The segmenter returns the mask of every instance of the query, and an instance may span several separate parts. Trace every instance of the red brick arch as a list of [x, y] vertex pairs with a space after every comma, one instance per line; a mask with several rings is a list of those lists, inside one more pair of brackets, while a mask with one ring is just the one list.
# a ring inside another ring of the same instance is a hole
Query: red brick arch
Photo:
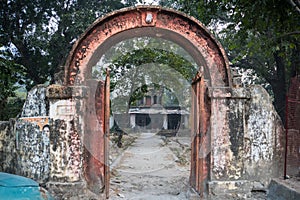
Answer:
[[201, 23], [194, 18], [186, 15], [180, 12], [155, 6], [140, 6], [123, 9], [113, 12], [95, 21], [74, 45], [70, 53], [65, 66], [65, 70], [64, 85], [82, 84], [91, 74], [90, 70], [109, 47], [123, 40], [134, 37], [142, 36], [159, 37], [175, 42], [185, 49], [194, 59], [199, 66], [203, 66], [205, 79], [207, 79], [210, 86], [215, 87], [231, 87], [231, 81], [228, 60], [223, 49], [219, 43]]

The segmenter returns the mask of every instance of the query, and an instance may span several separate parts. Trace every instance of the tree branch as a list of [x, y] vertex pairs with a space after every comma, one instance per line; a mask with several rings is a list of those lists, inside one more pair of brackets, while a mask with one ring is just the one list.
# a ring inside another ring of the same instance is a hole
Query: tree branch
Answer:
[[299, 8], [300, 3], [298, 1], [300, 0], [296, 0], [296, 4], [294, 1], [294, 0], [287, 0], [296, 10], [300, 15], [300, 6]]
[[295, 35], [299, 35], [300, 33], [300, 31], [295, 31], [291, 32], [285, 33], [278, 37], [279, 38], [285, 37], [286, 36]]
[[[232, 65], [235, 67], [243, 68], [252, 69], [259, 75], [265, 78], [268, 83], [269, 81], [270, 85], [272, 82], [276, 82], [278, 80], [275, 77], [270, 75], [270, 73], [268, 73], [263, 64], [256, 59], [252, 59], [258, 62], [258, 65], [252, 63], [252, 64], [246, 59], [242, 59], [238, 61], [238, 63]], [[230, 60], [230, 55], [229, 58]]]

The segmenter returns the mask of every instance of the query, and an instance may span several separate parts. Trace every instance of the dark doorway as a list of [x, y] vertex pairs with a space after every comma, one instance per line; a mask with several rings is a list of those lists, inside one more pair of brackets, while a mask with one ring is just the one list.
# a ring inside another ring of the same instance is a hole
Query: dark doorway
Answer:
[[181, 115], [179, 114], [169, 114], [168, 117], [168, 129], [175, 130], [179, 128], [181, 121]]
[[150, 124], [151, 123], [151, 119], [149, 115], [150, 114], [137, 114], [136, 117], [136, 125], [138, 125], [138, 126], [146, 128], [146, 126]]

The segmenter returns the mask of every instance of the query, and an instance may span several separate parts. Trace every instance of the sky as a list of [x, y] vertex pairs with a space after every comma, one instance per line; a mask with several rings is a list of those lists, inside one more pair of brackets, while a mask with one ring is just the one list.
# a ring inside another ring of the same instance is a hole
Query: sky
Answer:
[[143, 5], [147, 4], [147, 5], [151, 4], [154, 5], [158, 5], [158, 1], [160, 0], [142, 0], [142, 3], [138, 3], [137, 5]]

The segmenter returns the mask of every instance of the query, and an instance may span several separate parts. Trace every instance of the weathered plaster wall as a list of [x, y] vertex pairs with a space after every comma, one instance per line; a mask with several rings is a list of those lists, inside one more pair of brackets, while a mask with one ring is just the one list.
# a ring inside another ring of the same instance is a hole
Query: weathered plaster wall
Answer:
[[48, 125], [48, 118], [37, 117], [39, 118], [18, 118], [16, 125], [16, 140], [17, 162], [17, 174], [34, 179], [41, 183], [47, 182], [49, 177], [50, 154], [49, 147], [49, 131], [44, 131], [43, 128], [45, 126], [40, 126], [40, 124]]
[[97, 118], [96, 103], [98, 107], [104, 106], [95, 97], [103, 98], [103, 94], [97, 96], [98, 82], [93, 80], [89, 86], [68, 86], [52, 85], [47, 88], [47, 96], [49, 100], [51, 125], [52, 129], [50, 140], [51, 169], [50, 176], [50, 180], [47, 185], [51, 191], [55, 192], [58, 197], [68, 199], [72, 197], [83, 199], [98, 199], [102, 194], [104, 184], [102, 179], [103, 175], [103, 132], [102, 125]]
[[0, 171], [11, 173], [15, 173], [16, 171], [17, 161], [16, 156], [15, 135], [13, 130], [14, 128], [15, 120], [11, 119], [10, 121], [0, 121]]
[[71, 182], [82, 181], [81, 177], [83, 168], [82, 170], [83, 132], [83, 124], [81, 116], [83, 112], [82, 104], [83, 104], [82, 98], [84, 95], [80, 89], [73, 87], [65, 87], [57, 85], [52, 85], [47, 88], [47, 96], [49, 100], [50, 109], [49, 118], [51, 119], [50, 150], [51, 159], [50, 174], [50, 180], [53, 182]]
[[51, 181], [62, 182], [74, 182], [80, 180], [81, 168], [81, 164], [82, 144], [80, 136], [75, 127], [75, 119], [68, 120], [64, 119], [56, 119], [52, 121], [51, 127], [53, 127], [51, 135], [51, 146], [50, 150], [51, 160], [51, 168], [50, 177]]
[[[46, 87], [40, 86], [35, 87], [29, 94], [20, 118], [14, 121], [0, 123], [0, 137], [1, 171], [15, 173], [32, 178], [40, 182], [45, 183], [57, 193], [68, 193], [75, 188], [82, 192], [83, 188], [88, 188], [95, 193], [99, 194], [103, 186], [103, 180], [98, 179], [103, 175], [102, 167], [103, 163], [102, 157], [103, 152], [100, 148], [104, 141], [96, 136], [102, 129], [95, 114], [93, 118], [87, 117], [92, 112], [96, 112], [94, 109], [95, 101], [88, 102], [87, 97], [94, 97], [86, 91], [90, 90], [85, 87], [67, 87], [56, 85]], [[211, 140], [211, 151], [208, 187], [210, 193], [218, 194], [224, 192], [248, 192], [255, 186], [267, 187], [269, 180], [273, 177], [279, 177], [283, 171], [283, 151], [284, 143], [282, 123], [274, 109], [270, 98], [266, 91], [260, 86], [254, 86], [249, 88], [235, 88], [231, 91], [216, 89], [210, 92], [211, 115], [209, 132]], [[48, 132], [44, 130], [45, 125], [51, 128]], [[93, 119], [93, 123], [86, 123]], [[89, 124], [96, 124], [93, 126], [86, 126]], [[87, 107], [87, 103], [92, 105]]]
[[246, 193], [258, 185], [266, 188], [272, 177], [279, 177], [283, 174], [284, 132], [282, 124], [273, 106], [269, 94], [260, 86], [253, 86], [247, 89], [235, 87], [228, 98], [229, 93], [212, 93], [212, 106], [211, 129], [212, 140], [211, 175], [211, 179], [209, 186], [210, 193], [218, 193], [239, 191]]
[[229, 103], [229, 98], [231, 94], [227, 91], [209, 88], [211, 89], [210, 93], [211, 99], [211, 116], [210, 123], [211, 145], [211, 173], [210, 171], [211, 176], [211, 180], [224, 180], [228, 179], [228, 167], [230, 166], [231, 158], [232, 153], [230, 149], [229, 125], [227, 120], [228, 120], [226, 113], [228, 113], [229, 109], [228, 105]]
[[[0, 122], [0, 162], [1, 160], [0, 170], [25, 176], [47, 185], [48, 189], [58, 195], [57, 198], [68, 198], [74, 195], [84, 198], [93, 196], [94, 194], [90, 192], [86, 192], [87, 186], [87, 164], [88, 162], [86, 157], [90, 155], [97, 156], [95, 152], [88, 154], [92, 149], [89, 148], [89, 142], [92, 142], [90, 137], [85, 130], [87, 128], [84, 121], [88, 111], [85, 102], [88, 96], [87, 87], [71, 87], [56, 85], [52, 85], [47, 87], [39, 85], [33, 88], [29, 93], [20, 116], [16, 121], [4, 122]], [[99, 146], [93, 147], [95, 151], [99, 152]], [[103, 183], [99, 185], [97, 191], [103, 187]], [[89, 127], [93, 131], [96, 127]], [[85, 131], [87, 135], [84, 139], [84, 135]], [[95, 104], [89, 106], [94, 108]], [[94, 139], [98, 136], [95, 134]], [[95, 169], [92, 166], [91, 170]]]
[[[4, 156], [0, 157], [3, 159], [2, 165], [3, 171], [12, 172], [31, 178], [41, 183], [45, 183], [49, 181], [60, 182], [72, 182], [79, 181], [82, 174], [82, 128], [82, 119], [78, 116], [82, 115], [81, 104], [80, 98], [83, 96], [82, 92], [73, 88], [57, 86], [51, 86], [47, 87], [40, 85], [35, 87], [29, 92], [20, 117], [16, 121], [15, 126], [10, 126], [6, 123], [1, 125], [1, 144], [3, 144], [1, 150]], [[12, 169], [7, 168], [12, 163], [16, 163]]]
[[28, 94], [22, 110], [21, 117], [29, 117], [44, 116], [48, 116], [48, 106], [49, 104], [46, 98], [46, 87], [43, 85], [38, 85], [31, 89], [31, 90]]
[[247, 115], [245, 117], [246, 121], [245, 128], [246, 128], [244, 137], [245, 141], [244, 147], [245, 155], [244, 159], [245, 161], [245, 179], [260, 180], [265, 184], [269, 182], [271, 177], [278, 177], [283, 175], [284, 154], [283, 156], [284, 148], [284, 131], [282, 123], [272, 104], [271, 98], [265, 90], [260, 86], [255, 86], [250, 88], [251, 98], [246, 107], [246, 111]]
[[15, 129], [16, 157], [17, 158], [16, 173], [33, 179], [41, 183], [47, 182], [49, 177], [50, 153], [49, 127], [48, 108], [48, 101], [46, 97], [46, 87], [42, 85], [38, 85], [33, 88], [28, 94], [25, 102], [23, 108], [21, 115], [16, 121]]

